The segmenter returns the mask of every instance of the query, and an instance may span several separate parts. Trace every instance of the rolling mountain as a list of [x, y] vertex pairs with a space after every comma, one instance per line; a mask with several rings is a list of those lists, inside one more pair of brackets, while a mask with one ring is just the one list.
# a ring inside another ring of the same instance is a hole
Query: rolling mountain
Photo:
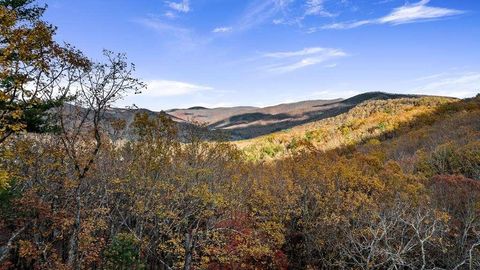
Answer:
[[193, 122], [205, 124], [209, 129], [213, 130], [226, 132], [231, 140], [241, 140], [255, 138], [264, 135], [327, 118], [333, 117], [346, 112], [360, 104], [366, 101], [373, 100], [385, 100], [412, 97], [417, 96], [384, 93], [380, 92], [371, 92], [362, 94], [346, 99], [320, 100], [313, 100], [282, 104], [262, 108], [245, 106], [237, 107], [214, 108], [196, 107], [185, 109], [174, 109], [162, 112], [155, 112], [143, 109], [110, 109], [107, 114], [107, 118], [118, 119], [124, 119], [128, 127], [132, 122], [136, 113], [143, 112], [153, 116], [162, 113], [166, 114], [181, 127], [189, 124]]

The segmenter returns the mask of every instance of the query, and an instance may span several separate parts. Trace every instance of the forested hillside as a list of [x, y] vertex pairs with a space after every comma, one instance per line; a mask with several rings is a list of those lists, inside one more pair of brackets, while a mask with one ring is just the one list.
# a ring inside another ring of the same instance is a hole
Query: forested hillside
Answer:
[[367, 100], [339, 115], [248, 141], [233, 142], [215, 139], [210, 129], [187, 124], [180, 132], [177, 124], [165, 114], [136, 113], [131, 124], [133, 135], [127, 140], [120, 136], [126, 127], [124, 122], [107, 117], [112, 104], [121, 97], [141, 90], [144, 85], [134, 75], [134, 67], [128, 64], [124, 55], [106, 51], [103, 62], [94, 62], [72, 47], [57, 44], [53, 39], [56, 30], [41, 20], [43, 8], [30, 5], [30, 1], [0, 1], [0, 18], [2, 38], [1, 42], [0, 103], [0, 269], [353, 269], [480, 269], [480, 96], [464, 100], [436, 97], [406, 97], [382, 100]]
[[282, 104], [263, 108], [251, 107], [214, 108], [212, 109], [197, 107], [184, 110], [170, 110], [165, 113], [172, 116], [174, 121], [178, 122], [187, 120], [203, 123], [212, 130], [221, 130], [231, 140], [238, 140], [254, 138], [277, 131], [283, 130], [304, 124], [339, 115], [347, 111], [364, 102], [371, 100], [385, 100], [412, 97], [416, 97], [412, 95], [393, 94], [378, 92], [371, 92], [358, 95], [348, 99], [320, 100], [313, 100]]
[[310, 147], [324, 151], [344, 147], [352, 146], [372, 140], [372, 142], [379, 137], [389, 136], [404, 125], [408, 125], [417, 118], [432, 114], [443, 105], [455, 101], [455, 99], [439, 97], [413, 97], [377, 99], [374, 95], [372, 99], [360, 103], [345, 113], [338, 116], [306, 124], [251, 140], [242, 141], [237, 144], [245, 150], [251, 159], [265, 159], [281, 157], [299, 148]]
[[[126, 139], [134, 138], [133, 124], [136, 114], [145, 113], [153, 117], [160, 115], [166, 116], [177, 123], [178, 127], [181, 131], [190, 128], [192, 123], [206, 127], [220, 136], [231, 141], [249, 139], [254, 138], [274, 132], [291, 128], [304, 124], [318, 121], [322, 119], [334, 117], [346, 112], [364, 102], [376, 100], [390, 100], [404, 98], [413, 98], [421, 96], [384, 93], [382, 92], [371, 92], [357, 95], [348, 99], [320, 100], [313, 100], [288, 103], [261, 108], [255, 107], [234, 107], [214, 108], [196, 107], [185, 109], [175, 109], [158, 112], [136, 108], [116, 108], [112, 107], [107, 109], [104, 116], [109, 122], [123, 123], [125, 127], [120, 135]], [[80, 108], [71, 108], [74, 112]]]

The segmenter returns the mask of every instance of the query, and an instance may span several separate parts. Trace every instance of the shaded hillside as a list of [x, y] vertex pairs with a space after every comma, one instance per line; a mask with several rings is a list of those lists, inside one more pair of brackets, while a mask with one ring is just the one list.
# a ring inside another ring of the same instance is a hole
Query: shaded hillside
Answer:
[[[348, 99], [322, 100], [303, 101], [294, 103], [283, 104], [262, 108], [243, 106], [245, 107], [214, 108], [194, 107], [186, 109], [175, 109], [164, 112], [171, 117], [173, 121], [179, 123], [180, 129], [190, 126], [192, 122], [205, 124], [211, 130], [220, 131], [225, 134], [231, 140], [240, 140], [254, 138], [274, 132], [288, 129], [300, 125], [339, 115], [348, 111], [363, 102], [370, 100], [380, 100], [404, 98], [410, 96], [404, 95], [392, 94], [377, 92], [372, 92], [359, 95]], [[112, 120], [117, 119], [121, 119], [126, 122], [127, 130], [126, 135], [130, 134], [129, 127], [132, 122], [136, 113], [143, 112], [153, 116], [160, 113], [141, 109], [136, 110], [122, 109], [112, 109], [107, 112], [107, 118]]]
[[182, 119], [193, 119], [207, 124], [211, 129], [228, 131], [233, 140], [237, 140], [253, 138], [307, 123], [335, 116], [343, 113], [363, 102], [369, 100], [395, 99], [409, 96], [405, 95], [391, 94], [379, 92], [372, 92], [358, 95], [349, 99], [321, 100], [304, 101], [300, 102], [277, 105], [263, 108], [247, 107], [220, 108], [210, 109], [192, 108], [194, 109], [168, 111], [169, 114]]

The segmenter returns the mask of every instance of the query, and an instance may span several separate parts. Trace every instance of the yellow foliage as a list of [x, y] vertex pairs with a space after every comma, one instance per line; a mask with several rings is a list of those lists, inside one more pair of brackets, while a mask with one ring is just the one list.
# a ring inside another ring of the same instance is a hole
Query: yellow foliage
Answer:
[[10, 187], [9, 180], [10, 182], [9, 173], [4, 170], [0, 169], [0, 190], [4, 189], [8, 189]]
[[326, 119], [296, 127], [288, 131], [279, 132], [266, 136], [242, 142], [238, 144], [243, 149], [250, 160], [269, 160], [283, 157], [290, 154], [295, 151], [306, 149], [303, 145], [298, 143], [299, 138], [305, 138], [310, 142], [307, 146], [317, 150], [324, 151], [355, 145], [372, 140], [377, 140], [383, 136], [396, 130], [404, 124], [414, 121], [417, 117], [422, 117], [431, 113], [445, 105], [455, 101], [454, 99], [435, 97], [423, 97], [419, 98], [405, 98], [389, 100], [381, 100], [367, 101], [355, 107], [348, 112], [335, 117]]

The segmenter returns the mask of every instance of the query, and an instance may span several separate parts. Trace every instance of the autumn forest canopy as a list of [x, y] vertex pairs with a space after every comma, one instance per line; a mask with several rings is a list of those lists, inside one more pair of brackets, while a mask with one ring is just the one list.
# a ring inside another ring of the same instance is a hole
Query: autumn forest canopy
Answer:
[[[155, 113], [135, 108], [114, 109], [114, 103], [126, 96], [138, 94], [146, 90], [146, 84], [136, 77], [135, 65], [129, 63], [126, 55], [105, 50], [101, 60], [93, 60], [72, 45], [56, 42], [56, 27], [43, 20], [44, 7], [31, 0], [0, 0], [0, 269], [286, 269], [480, 269], [480, 96], [463, 99], [443, 97], [369, 93], [347, 100], [315, 106], [327, 108], [309, 120], [287, 123], [281, 114], [251, 113], [230, 120], [247, 139], [241, 140], [202, 122], [180, 122], [172, 113]], [[258, 121], [275, 122], [275, 129], [256, 126], [244, 127], [249, 120], [245, 116]], [[199, 107], [190, 110], [209, 110]]]

